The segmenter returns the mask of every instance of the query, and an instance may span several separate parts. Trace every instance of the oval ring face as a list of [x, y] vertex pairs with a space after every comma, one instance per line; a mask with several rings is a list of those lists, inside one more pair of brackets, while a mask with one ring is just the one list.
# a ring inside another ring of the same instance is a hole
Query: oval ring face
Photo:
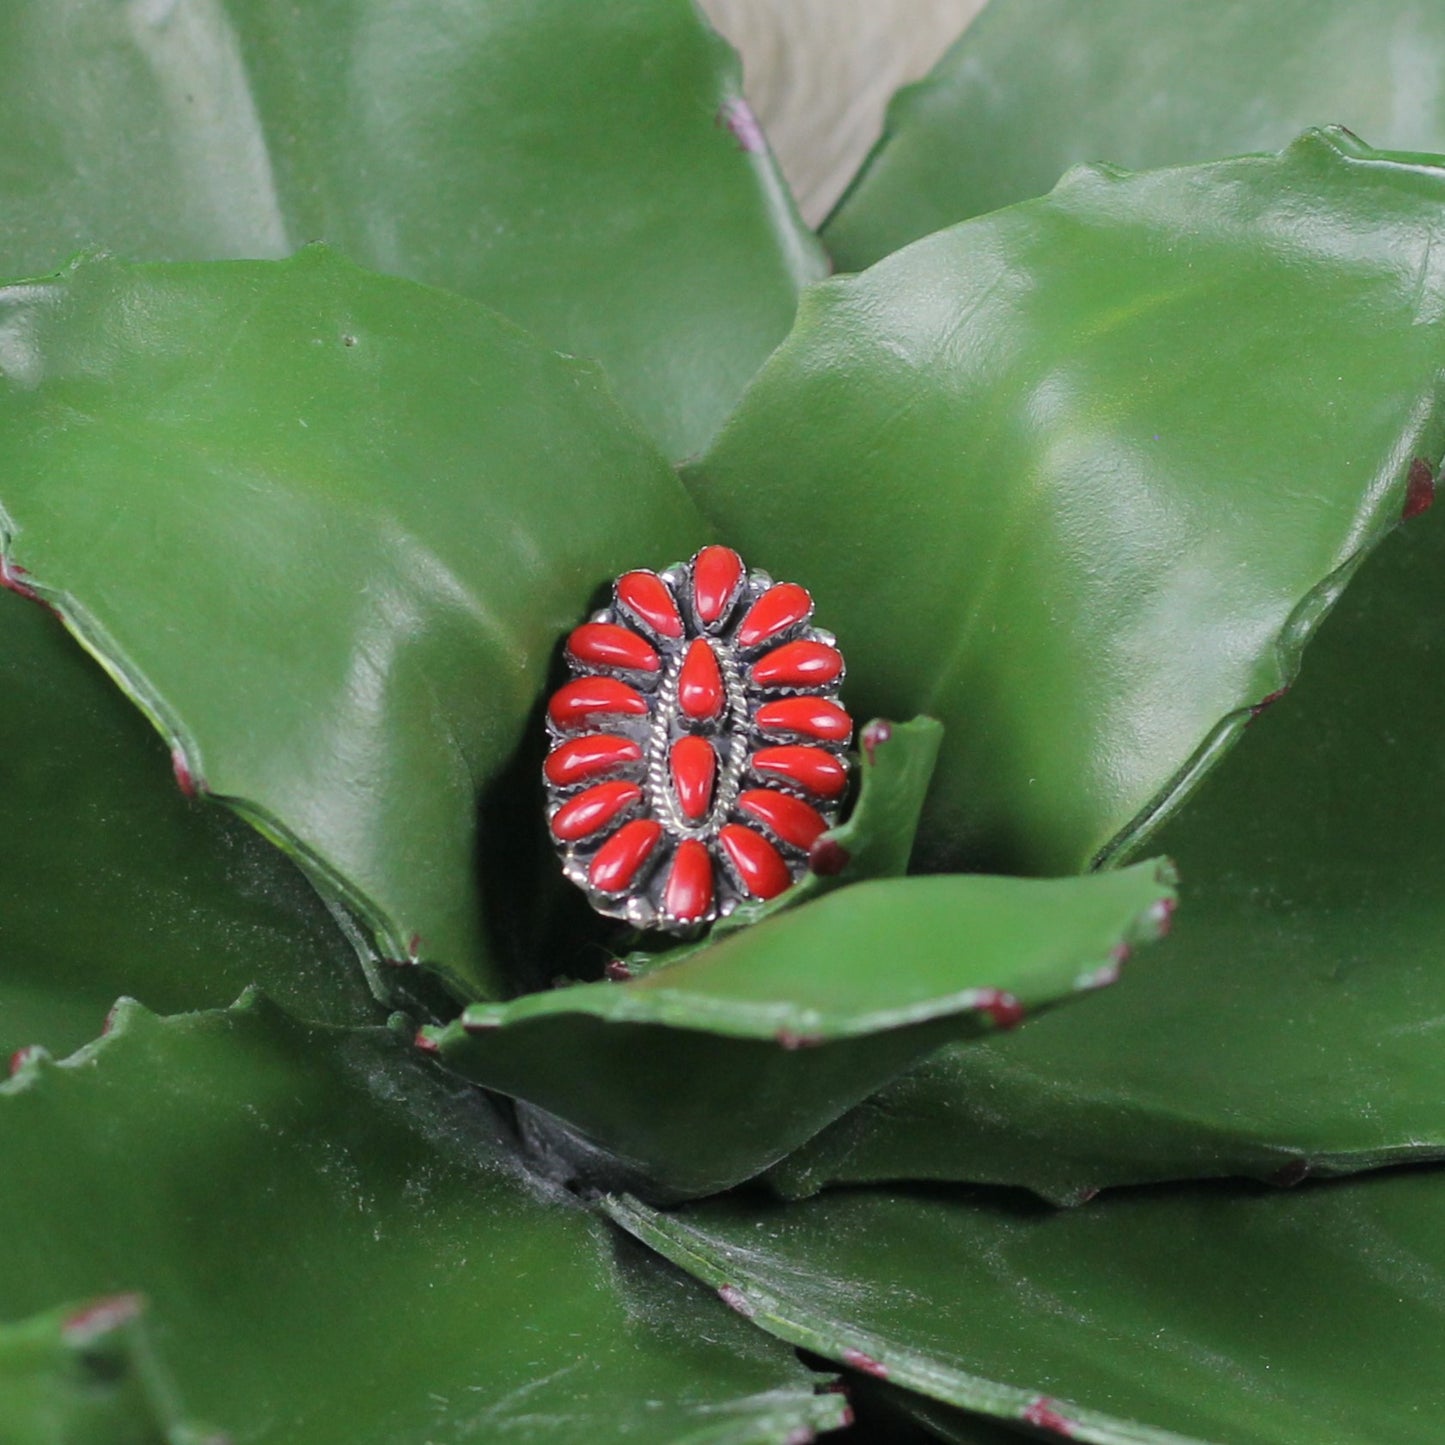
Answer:
[[642, 927], [686, 935], [729, 913], [743, 900], [774, 898], [806, 871], [810, 847], [836, 822], [849, 782], [852, 721], [838, 699], [845, 664], [832, 635], [811, 625], [812, 599], [803, 587], [747, 570], [734, 550], [714, 545], [661, 573], [633, 570], [614, 581], [612, 605], [572, 630], [564, 650], [573, 677], [552, 695], [546, 714], [550, 748], [543, 770], [549, 827], [567, 877], [584, 889], [597, 911]]

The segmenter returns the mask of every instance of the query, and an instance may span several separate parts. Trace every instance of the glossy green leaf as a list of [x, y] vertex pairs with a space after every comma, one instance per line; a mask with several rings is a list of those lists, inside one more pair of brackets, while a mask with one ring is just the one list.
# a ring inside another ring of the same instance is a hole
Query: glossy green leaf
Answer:
[[42, 607], [0, 591], [0, 840], [0, 1057], [34, 1043], [65, 1054], [97, 1035], [115, 997], [129, 992], [160, 1012], [224, 1005], [254, 982], [299, 1016], [339, 1023], [377, 1022], [377, 1007], [351, 945], [310, 885], [287, 858], [222, 807], [184, 798], [176, 786], [165, 746], [137, 711]]
[[613, 404], [594, 369], [558, 357], [478, 305], [410, 283], [368, 274], [317, 248], [289, 262], [142, 267], [91, 260], [54, 280], [13, 287], [0, 298], [0, 327], [7, 338], [0, 401], [0, 506], [7, 556], [160, 728], [195, 787], [225, 800], [295, 855], [320, 886], [362, 918], [385, 959], [424, 961], [448, 973], [469, 993], [504, 989], [483, 934], [476, 861], [478, 800], [530, 728], [557, 641], [599, 586], [629, 565], [688, 553], [703, 530], [668, 466]]
[[1077, 171], [1050, 196], [930, 237], [856, 278], [839, 278], [809, 292], [793, 335], [757, 377], [734, 418], [688, 478], [700, 505], [752, 561], [805, 579], [849, 652], [850, 703], [862, 715], [928, 711], [947, 728], [919, 849], [924, 865], [1042, 873], [1071, 871], [1137, 842], [1231, 743], [1257, 703], [1292, 677], [1299, 651], [1360, 557], [1400, 516], [1413, 457], [1435, 463], [1441, 454], [1440, 379], [1445, 350], [1445, 251], [1436, 245], [1445, 169], [1377, 154], [1340, 135], [1311, 134], [1280, 154], [1154, 174]]
[[456, 1444], [517, 1436], [540, 1445], [622, 1438], [715, 1445], [784, 1441], [839, 1420], [841, 1399], [813, 1394], [813, 1378], [787, 1352], [732, 1318], [718, 1302], [589, 1218], [568, 1196], [523, 1173], [485, 1100], [456, 1086], [387, 1031], [303, 1028], [255, 1000], [234, 1009], [161, 1020], [131, 1004], [107, 1038], [61, 1065], [37, 1058], [0, 1090], [0, 1142], [15, 1186], [0, 1199], [0, 1314], [13, 1319], [60, 1297], [140, 1289], [152, 1301], [153, 1336], [189, 1406], [239, 1441], [324, 1445]]
[[1105, 162], [1143, 169], [1278, 148], [1307, 127], [1340, 124], [1384, 148], [1445, 152], [1445, 95], [1434, 74], [1445, 47], [1445, 12], [1432, 0], [1198, 0], [1180, 5], [1138, 0], [993, 0], [924, 81], [897, 94], [890, 108], [885, 134], [824, 229], [829, 249], [842, 269], [861, 269], [915, 239], [970, 217], [1043, 194], [1075, 163]]
[[1437, 1033], [1445, 1008], [1445, 732], [1445, 649], [1436, 602], [1445, 565], [1445, 519], [1433, 514], [1408, 524], [1368, 562], [1307, 654], [1297, 687], [1258, 718], [1242, 745], [1157, 840], [1181, 866], [1186, 904], [1171, 939], [1076, 1021], [1058, 1015], [973, 1048], [943, 1050], [782, 1164], [777, 1182], [787, 1192], [806, 1192], [839, 1179], [936, 1178], [1022, 1184], [1054, 1199], [1075, 1200], [1109, 1184], [1240, 1173], [1283, 1183], [1445, 1155], [1445, 1068]]
[[955, 1191], [839, 1191], [805, 1204], [773, 1205], [740, 1196], [658, 1214], [628, 1199], [608, 1201], [611, 1217], [709, 1284], [756, 1324], [792, 1343], [945, 1402], [1035, 1426], [1041, 1433], [1110, 1445], [1160, 1445], [1226, 1441], [1244, 1445], [1375, 1445], [1434, 1445], [1445, 1400], [1438, 1351], [1445, 1325], [1445, 1172], [1381, 1174], [1280, 1194], [1253, 1186], [1165, 1188], [1107, 1197], [1079, 1210], [1057, 1212], [1016, 1195]]
[[546, 1112], [534, 1122], [535, 1135], [585, 1177], [622, 1178], [669, 1196], [705, 1194], [757, 1174], [946, 1039], [968, 1037], [1017, 1020], [1021, 1013], [1113, 981], [1120, 947], [1158, 935], [1173, 903], [1165, 866], [1149, 862], [1114, 873], [1047, 881], [969, 875], [881, 880], [842, 889], [729, 936], [669, 967], [624, 983], [601, 982], [531, 994], [504, 1005], [475, 1005], [445, 1029], [424, 1029], [421, 1041], [464, 1075]]
[[822, 251], [801, 223], [741, 96], [736, 59], [691, 5], [678, 0], [625, 0], [602, 7], [555, 0], [475, 0], [463, 6], [408, 0], [176, 0], [118, 5], [111, 0], [19, 0], [0, 17], [0, 201], [6, 221], [0, 271], [11, 277], [52, 271], [81, 247], [99, 247], [136, 260], [280, 257], [322, 239], [364, 265], [451, 289], [491, 305], [563, 350], [601, 360], [619, 395], [676, 455], [697, 449], [724, 418], [747, 379], [790, 326], [799, 285], [823, 273]]
[[718, 920], [702, 940], [661, 952], [629, 953], [613, 971], [623, 977], [635, 977], [658, 968], [669, 967], [731, 933], [839, 888], [870, 879], [902, 876], [906, 871], [943, 730], [934, 719], [916, 718], [902, 725], [879, 719], [865, 725], [855, 762], [858, 781], [857, 799], [844, 821], [821, 836], [810, 853], [815, 864], [790, 888], [769, 901], [741, 903], [730, 915]]
[[222, 1440], [184, 1422], [174, 1388], [150, 1344], [144, 1325], [145, 1301], [133, 1294], [76, 1302], [20, 1322], [0, 1325], [0, 1437], [9, 1445], [225, 1445]]

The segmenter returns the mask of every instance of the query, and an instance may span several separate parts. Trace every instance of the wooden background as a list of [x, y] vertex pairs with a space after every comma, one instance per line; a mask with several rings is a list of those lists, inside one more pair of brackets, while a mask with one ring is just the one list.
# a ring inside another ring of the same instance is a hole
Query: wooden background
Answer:
[[699, 0], [711, 21], [743, 54], [745, 93], [762, 123], [806, 220], [815, 226], [824, 218], [880, 133], [886, 104], [896, 88], [923, 75], [982, 7], [984, 0]]

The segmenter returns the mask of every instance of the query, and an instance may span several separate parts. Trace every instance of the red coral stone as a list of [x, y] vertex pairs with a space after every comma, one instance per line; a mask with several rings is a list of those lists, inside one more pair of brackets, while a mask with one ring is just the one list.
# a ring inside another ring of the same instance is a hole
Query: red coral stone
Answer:
[[688, 822], [695, 824], [701, 821], [711, 809], [717, 769], [716, 753], [708, 740], [695, 734], [677, 739], [670, 750], [670, 764], [674, 788], [681, 812]]
[[693, 565], [694, 602], [699, 619], [706, 627], [714, 624], [729, 610], [740, 588], [744, 572], [742, 560], [732, 549], [718, 545], [704, 547], [698, 554]]
[[751, 759], [754, 771], [772, 775], [792, 783], [805, 791], [826, 799], [839, 797], [846, 788], [847, 772], [842, 762], [832, 754], [820, 748], [798, 745], [786, 745], [758, 750]]
[[589, 880], [594, 887], [604, 892], [614, 893], [630, 888], [639, 870], [653, 851], [662, 833], [662, 825], [652, 818], [638, 818], [624, 825], [602, 845], [592, 860], [589, 871]]
[[804, 735], [828, 742], [845, 742], [852, 734], [852, 720], [844, 708], [829, 699], [804, 695], [778, 699], [762, 704], [755, 716], [756, 725], [761, 731]]
[[642, 789], [634, 783], [619, 779], [590, 788], [564, 804], [553, 816], [551, 826], [554, 836], [562, 842], [573, 842], [591, 836], [606, 827], [624, 810], [642, 798]]
[[792, 884], [792, 878], [788, 866], [776, 848], [760, 834], [749, 828], [738, 824], [729, 824], [720, 829], [719, 840], [748, 892], [756, 898], [767, 899], [780, 894]]
[[543, 771], [548, 781], [558, 787], [568, 787], [642, 758], [642, 747], [630, 738], [607, 734], [589, 734], [571, 739], [555, 748], [546, 759]]
[[753, 789], [742, 792], [738, 800], [739, 808], [763, 824], [784, 841], [807, 851], [820, 835], [827, 830], [827, 821], [810, 805], [801, 799], [778, 791]]
[[666, 913], [680, 922], [694, 922], [704, 917], [712, 906], [714, 888], [712, 859], [705, 845], [697, 839], [684, 839], [677, 847], [664, 891], [663, 906]]
[[646, 716], [649, 710], [647, 700], [634, 688], [616, 679], [605, 677], [582, 677], [567, 683], [554, 694], [549, 704], [549, 718], [559, 730], [569, 730], [589, 725], [599, 717], [625, 715]]
[[616, 595], [619, 602], [660, 636], [678, 640], [683, 636], [683, 625], [671, 592], [655, 573], [645, 570], [637, 570], [620, 576], [616, 585]]
[[569, 658], [583, 665], [626, 669], [651, 673], [660, 670], [660, 659], [655, 649], [638, 634], [617, 623], [585, 623], [574, 629], [569, 637], [566, 649]]
[[803, 639], [785, 644], [760, 658], [751, 668], [751, 677], [757, 685], [766, 687], [779, 686], [809, 687], [827, 685], [840, 676], [844, 662], [837, 649], [821, 642]]
[[745, 648], [756, 647], [808, 617], [812, 609], [812, 597], [803, 587], [792, 583], [783, 583], [772, 586], [757, 599], [744, 617], [736, 635], [737, 644]]
[[722, 713], [726, 695], [720, 668], [715, 653], [706, 638], [696, 638], [690, 645], [678, 677], [678, 703], [683, 715], [694, 721], [712, 721]]

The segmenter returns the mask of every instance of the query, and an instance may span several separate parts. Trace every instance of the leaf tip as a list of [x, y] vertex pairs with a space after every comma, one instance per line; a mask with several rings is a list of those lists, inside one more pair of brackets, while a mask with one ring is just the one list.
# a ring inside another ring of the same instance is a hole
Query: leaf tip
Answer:
[[1156, 899], [1146, 908], [1141, 916], [1140, 925], [1147, 939], [1151, 941], [1157, 941], [1167, 937], [1172, 928], [1178, 901], [1172, 894]]
[[793, 1051], [820, 1045], [825, 1041], [821, 1035], [784, 1028], [778, 1030], [774, 1036], [775, 1041], [783, 1050]]
[[1302, 1155], [1289, 1160], [1268, 1176], [1268, 1181], [1271, 1185], [1281, 1188], [1292, 1188], [1305, 1180], [1311, 1173], [1310, 1161]]
[[734, 97], [723, 104], [717, 113], [716, 124], [731, 133], [739, 149], [748, 154], [766, 154], [768, 149], [766, 138], [760, 123], [748, 102], [743, 97]]
[[871, 767], [876, 762], [875, 753], [878, 748], [888, 743], [893, 738], [893, 724], [887, 719], [874, 719], [864, 727], [860, 736], [860, 741], [868, 763]]
[[845, 1347], [841, 1352], [841, 1360], [849, 1367], [878, 1379], [885, 1380], [889, 1378], [889, 1368], [885, 1363], [854, 1347]]
[[756, 1312], [751, 1302], [741, 1290], [730, 1284], [722, 1284], [717, 1291], [720, 1298], [726, 1305], [737, 1313], [749, 1319], [753, 1318]]
[[38, 1066], [42, 1061], [51, 1058], [48, 1052], [42, 1045], [34, 1044], [20, 1047], [10, 1054], [8, 1068], [9, 1077], [14, 1078], [29, 1068]]
[[1111, 986], [1119, 980], [1124, 963], [1128, 960], [1131, 951], [1127, 943], [1120, 943], [1112, 949], [1108, 961], [1077, 976], [1074, 983], [1075, 992], [1088, 992]]
[[851, 853], [829, 834], [824, 834], [818, 838], [810, 848], [808, 862], [811, 872], [821, 877], [832, 877], [841, 874], [851, 861]]
[[1040, 1396], [1033, 1399], [1024, 1410], [1020, 1418], [1026, 1423], [1038, 1429], [1069, 1438], [1073, 1437], [1075, 1428], [1074, 1423], [1056, 1409], [1056, 1403], [1048, 1397]]
[[995, 989], [980, 990], [975, 1007], [977, 1011], [987, 1015], [995, 1028], [1002, 1030], [1010, 1029], [1022, 1022], [1026, 1013], [1025, 1007], [1017, 997], [1006, 991]]
[[38, 602], [42, 600], [36, 590], [25, 580], [28, 576], [27, 569], [11, 560], [8, 556], [0, 555], [0, 586], [27, 600]]
[[1249, 717], [1247, 725], [1251, 724], [1261, 715], [1275, 704], [1286, 696], [1290, 689], [1290, 683], [1284, 683], [1267, 694], [1249, 707]]
[[1426, 512], [1432, 505], [1435, 498], [1436, 479], [1434, 469], [1426, 458], [1416, 456], [1411, 462], [1407, 478], [1406, 493], [1401, 520], [1408, 521]]
[[172, 769], [177, 785], [182, 795], [188, 799], [196, 799], [204, 790], [204, 786], [198, 779], [195, 771], [190, 764], [183, 747], [178, 743], [172, 747], [170, 757]]
[[145, 1306], [144, 1297], [137, 1293], [129, 1292], [95, 1299], [69, 1315], [61, 1325], [61, 1335], [67, 1345], [81, 1347], [88, 1345], [139, 1317]]

